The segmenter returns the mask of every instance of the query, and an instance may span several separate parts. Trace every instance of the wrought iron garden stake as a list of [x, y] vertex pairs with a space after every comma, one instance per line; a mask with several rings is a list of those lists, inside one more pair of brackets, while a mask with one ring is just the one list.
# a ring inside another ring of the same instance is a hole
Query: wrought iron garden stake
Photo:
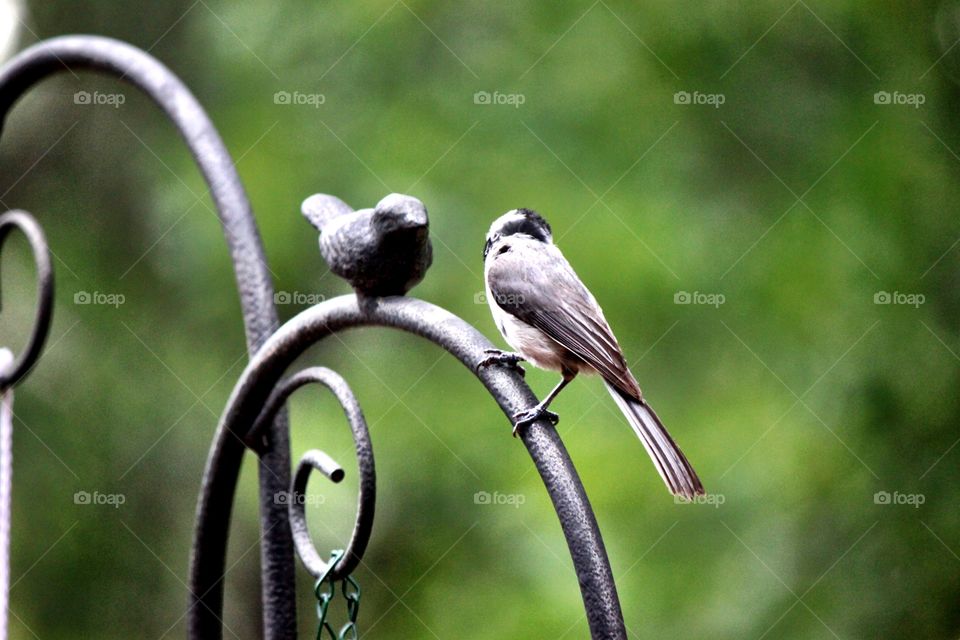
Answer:
[[[156, 103], [179, 130], [205, 178], [228, 244], [240, 297], [249, 353], [255, 352], [278, 324], [274, 303], [274, 291], [263, 248], [250, 205], [232, 160], [217, 131], [199, 103], [178, 77], [154, 58], [138, 48], [117, 40], [94, 36], [66, 36], [43, 41], [21, 52], [0, 69], [0, 131], [15, 102], [32, 87], [49, 76], [72, 69], [88, 69], [111, 75], [139, 88]], [[276, 504], [272, 497], [289, 486], [290, 466], [287, 417], [282, 411], [269, 435], [274, 447], [260, 459], [261, 553], [264, 634], [271, 639], [292, 639], [296, 637], [296, 618], [293, 549], [285, 505]], [[229, 521], [229, 513], [223, 513], [224, 522]]]
[[[0, 387], [0, 640], [6, 640], [8, 635], [8, 616], [10, 577], [10, 531], [12, 516], [12, 502], [11, 498], [12, 484], [12, 443], [13, 421], [13, 387]], [[0, 348], [0, 372], [14, 365], [13, 353], [4, 348]]]
[[[8, 614], [10, 579], [10, 541], [12, 510], [12, 499], [13, 389], [31, 371], [42, 351], [52, 318], [53, 274], [49, 249], [42, 230], [31, 215], [23, 211], [13, 211], [0, 215], [0, 250], [12, 230], [17, 229], [25, 235], [33, 253], [37, 282], [37, 300], [34, 322], [28, 342], [18, 357], [8, 349], [0, 346], [0, 640], [6, 640], [8, 631]], [[2, 305], [2, 292], [0, 292], [0, 305]]]

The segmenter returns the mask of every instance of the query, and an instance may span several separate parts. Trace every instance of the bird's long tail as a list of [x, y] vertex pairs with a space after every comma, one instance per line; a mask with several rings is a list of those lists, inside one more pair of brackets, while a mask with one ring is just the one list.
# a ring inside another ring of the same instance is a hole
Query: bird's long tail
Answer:
[[672, 494], [689, 499], [705, 494], [702, 483], [682, 452], [673, 440], [654, 411], [647, 403], [638, 401], [624, 394], [610, 384], [606, 384], [607, 389], [627, 418]]

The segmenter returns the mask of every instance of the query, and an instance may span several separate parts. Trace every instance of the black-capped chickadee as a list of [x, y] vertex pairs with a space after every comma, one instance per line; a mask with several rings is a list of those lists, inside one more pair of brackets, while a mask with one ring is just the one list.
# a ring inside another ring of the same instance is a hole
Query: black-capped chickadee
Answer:
[[553, 243], [550, 226], [543, 217], [530, 209], [515, 209], [493, 222], [487, 235], [484, 251], [486, 296], [496, 324], [507, 343], [519, 353], [493, 352], [480, 365], [503, 364], [513, 366], [523, 359], [542, 369], [561, 372], [562, 380], [535, 408], [515, 416], [515, 430], [544, 416], [556, 424], [558, 416], [546, 409], [563, 388], [579, 373], [597, 373], [637, 434], [671, 492], [689, 499], [705, 492], [696, 473], [645, 399], [595, 298], [581, 281], [560, 251]]

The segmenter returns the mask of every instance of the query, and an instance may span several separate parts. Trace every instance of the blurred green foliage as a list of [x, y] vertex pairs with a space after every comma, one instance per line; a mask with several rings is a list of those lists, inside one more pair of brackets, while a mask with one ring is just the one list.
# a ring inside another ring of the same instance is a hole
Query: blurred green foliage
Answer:
[[[179, 74], [209, 111], [235, 158], [255, 208], [278, 291], [334, 296], [348, 291], [321, 263], [313, 230], [298, 214], [300, 200], [317, 190], [339, 195], [354, 206], [370, 206], [391, 190], [412, 193], [430, 208], [436, 262], [414, 294], [451, 310], [495, 337], [482, 292], [481, 247], [489, 221], [510, 208], [527, 205], [547, 215], [560, 246], [602, 303], [645, 391], [722, 505], [676, 505], [597, 380], [578, 380], [557, 401], [561, 433], [579, 467], [605, 537], [631, 637], [790, 638], [956, 638], [960, 629], [960, 518], [958, 507], [958, 221], [954, 211], [960, 192], [958, 3], [761, 2], [744, 5], [711, 2], [447, 3], [427, 0], [365, 3], [93, 2], [30, 2], [20, 45], [67, 32], [111, 35], [147, 49]], [[0, 145], [0, 191], [4, 204], [38, 214], [57, 257], [57, 308], [48, 352], [17, 397], [11, 620], [13, 638], [155, 638], [183, 636], [189, 541], [200, 474], [216, 420], [245, 361], [239, 310], [227, 252], [203, 182], [173, 127], [135, 89], [81, 72], [50, 80], [15, 107]], [[374, 436], [380, 481], [375, 534], [358, 578], [364, 589], [360, 628], [366, 638], [586, 637], [581, 597], [557, 520], [529, 459], [495, 405], [463, 368], [420, 339], [383, 330], [366, 330], [314, 347], [308, 359], [340, 370], [360, 396]], [[240, 487], [228, 563], [226, 637], [260, 634], [255, 466], [248, 460]], [[324, 394], [303, 392], [291, 402], [294, 454], [320, 446], [355, 470], [340, 408]], [[14, 240], [4, 258], [2, 344], [21, 345], [33, 309], [26, 243]], [[353, 522], [355, 477], [340, 486], [312, 485], [325, 503], [310, 510], [318, 548], [342, 546]], [[120, 108], [74, 104], [78, 90], [124, 94]], [[121, 508], [74, 504], [76, 491], [124, 494]], [[313, 597], [304, 575], [299, 604], [303, 634], [314, 633]], [[118, 307], [73, 304], [79, 291], [124, 295]], [[877, 292], [923, 294], [923, 305], [874, 304]], [[677, 293], [723, 294], [722, 305], [674, 304]], [[477, 505], [480, 491], [523, 496], [521, 505]], [[276, 104], [276, 92], [322, 95], [322, 104]], [[722, 105], [676, 103], [676, 92], [724, 96]], [[877, 504], [876, 492], [923, 497], [923, 505]], [[506, 96], [522, 95], [522, 105], [476, 103], [477, 91]], [[923, 97], [923, 105], [885, 104], [874, 93]], [[542, 395], [556, 380], [528, 367], [528, 381]], [[304, 307], [284, 305], [286, 319]]]

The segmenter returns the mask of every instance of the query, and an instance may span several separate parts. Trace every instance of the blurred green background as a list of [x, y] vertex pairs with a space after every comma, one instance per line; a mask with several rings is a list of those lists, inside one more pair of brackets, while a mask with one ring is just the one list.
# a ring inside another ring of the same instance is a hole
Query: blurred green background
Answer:
[[[18, 48], [63, 33], [101, 33], [144, 47], [179, 74], [206, 107], [235, 158], [257, 215], [277, 289], [297, 303], [348, 292], [318, 256], [316, 234], [298, 213], [301, 200], [316, 191], [334, 193], [359, 208], [393, 191], [415, 194], [429, 206], [436, 261], [413, 294], [454, 311], [502, 345], [481, 297], [483, 236], [494, 217], [518, 205], [536, 208], [552, 222], [557, 242], [601, 302], [647, 395], [716, 497], [711, 505], [676, 505], [598, 380], [579, 380], [558, 399], [559, 427], [592, 500], [608, 550], [631, 638], [957, 638], [960, 633], [960, 512], [957, 507], [960, 219], [953, 213], [960, 198], [960, 7], [959, 3], [759, 2], [448, 2], [408, 0], [363, 3], [99, 2], [30, 2], [17, 19]], [[178, 135], [153, 104], [131, 87], [86, 72], [46, 81], [13, 109], [0, 144], [0, 201], [37, 214], [56, 254], [57, 305], [47, 354], [17, 396], [11, 613], [12, 638], [182, 638], [189, 542], [201, 471], [216, 420], [246, 360], [239, 307], [225, 245], [204, 184]], [[360, 623], [365, 638], [583, 638], [588, 632], [575, 576], [555, 514], [531, 462], [497, 407], [462, 366], [419, 338], [372, 328], [317, 346], [304, 359], [336, 368], [354, 386], [372, 428], [380, 482], [374, 538], [357, 577], [364, 589]], [[356, 484], [348, 430], [332, 397], [307, 390], [291, 401], [294, 456], [320, 446], [347, 465], [344, 487], [312, 482], [311, 521], [318, 548], [341, 547], [352, 526]], [[256, 469], [246, 461], [229, 550], [225, 638], [260, 635]], [[16, 237], [4, 252], [1, 344], [22, 345], [33, 310], [33, 278], [26, 243]], [[300, 626], [306, 638], [315, 632], [314, 599], [301, 569]], [[74, 504], [77, 491], [124, 496], [120, 507]], [[123, 105], [74, 103], [80, 90], [123, 97]], [[556, 376], [528, 369], [527, 381], [542, 396]], [[122, 304], [75, 304], [81, 293], [105, 295]], [[476, 504], [477, 492], [500, 493], [511, 504]], [[286, 303], [283, 320], [306, 307]]]

